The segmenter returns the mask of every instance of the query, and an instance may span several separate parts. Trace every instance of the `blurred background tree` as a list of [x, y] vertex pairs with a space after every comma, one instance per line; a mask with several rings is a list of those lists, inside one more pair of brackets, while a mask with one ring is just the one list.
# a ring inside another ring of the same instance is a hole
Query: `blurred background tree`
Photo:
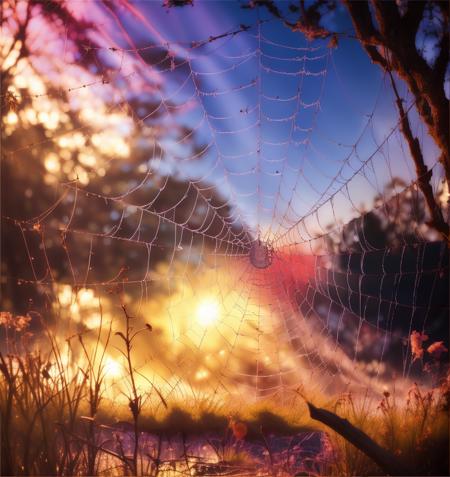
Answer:
[[[89, 277], [89, 281], [145, 279], [151, 241], [151, 267], [170, 257], [174, 249], [181, 251], [187, 242], [200, 247], [215, 247], [241, 233], [241, 226], [231, 219], [230, 208], [216, 190], [201, 183], [193, 183], [179, 174], [173, 175], [161, 166], [169, 155], [160, 142], [165, 138], [183, 145], [186, 156], [201, 160], [202, 145], [192, 130], [175, 120], [176, 113], [165, 115], [159, 97], [165, 86], [158, 77], [158, 72], [173, 68], [174, 56], [165, 49], [158, 47], [146, 50], [143, 64], [120, 50], [102, 22], [102, 7], [88, 15], [80, 8], [75, 15], [63, 2], [48, 0], [11, 0], [4, 3], [1, 22], [4, 39], [2, 50], [2, 153], [1, 170], [2, 244], [1, 265], [2, 307], [20, 312], [45, 305], [49, 288], [43, 285], [59, 282], [79, 284]], [[110, 202], [105, 197], [117, 197]]]

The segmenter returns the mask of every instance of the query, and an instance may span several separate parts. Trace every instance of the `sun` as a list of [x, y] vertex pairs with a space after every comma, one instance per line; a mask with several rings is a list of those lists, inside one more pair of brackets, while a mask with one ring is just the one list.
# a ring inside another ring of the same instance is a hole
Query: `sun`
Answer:
[[196, 317], [199, 324], [206, 327], [217, 321], [220, 315], [220, 306], [217, 300], [209, 298], [201, 301], [198, 306], [196, 310]]
[[120, 363], [116, 360], [111, 357], [108, 356], [104, 364], [104, 368], [106, 373], [109, 378], [114, 378], [118, 377], [122, 375], [122, 367]]

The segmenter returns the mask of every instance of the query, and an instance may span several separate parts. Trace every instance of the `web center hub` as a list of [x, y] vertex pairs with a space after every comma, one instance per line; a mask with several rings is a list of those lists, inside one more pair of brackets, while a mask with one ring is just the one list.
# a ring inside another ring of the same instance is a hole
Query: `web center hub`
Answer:
[[249, 254], [249, 258], [251, 263], [255, 268], [262, 269], [268, 268], [271, 265], [273, 256], [273, 251], [272, 247], [268, 244], [258, 239], [254, 241], [251, 245]]

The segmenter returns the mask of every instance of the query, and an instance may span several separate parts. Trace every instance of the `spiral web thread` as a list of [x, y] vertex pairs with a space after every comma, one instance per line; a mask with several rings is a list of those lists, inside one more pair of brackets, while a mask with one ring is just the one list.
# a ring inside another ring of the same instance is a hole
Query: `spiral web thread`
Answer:
[[[127, 47], [121, 47], [104, 30], [102, 40], [104, 47], [85, 47], [86, 54], [96, 57], [100, 79], [59, 89], [75, 102], [79, 94], [109, 96], [105, 116], [116, 113], [127, 116], [131, 131], [141, 131], [153, 145], [152, 157], [140, 165], [141, 180], [118, 193], [93, 188], [88, 181], [55, 179], [53, 185], [57, 191], [55, 203], [36, 217], [25, 220], [7, 217], [22, 233], [31, 274], [20, 279], [20, 284], [38, 284], [52, 301], [60, 286], [71, 285], [73, 304], [78, 290], [93, 290], [101, 298], [117, 288], [133, 296], [136, 314], [149, 313], [146, 305], [160, 286], [166, 298], [154, 326], [165, 326], [176, 358], [144, 369], [157, 382], [165, 382], [165, 397], [182, 397], [189, 393], [246, 393], [257, 398], [280, 396], [284, 401], [287, 390], [303, 387], [334, 391], [349, 382], [377, 387], [391, 376], [389, 351], [397, 345], [402, 351], [401, 375], [407, 379], [413, 364], [407, 336], [414, 330], [425, 330], [430, 319], [446, 311], [446, 304], [435, 304], [447, 258], [444, 245], [427, 237], [430, 232], [414, 214], [409, 222], [415, 240], [404, 229], [396, 234], [396, 243], [379, 247], [365, 231], [365, 222], [373, 213], [385, 224], [396, 222], [402, 204], [419, 198], [417, 180], [409, 170], [410, 158], [399, 130], [400, 118], [395, 118], [381, 137], [376, 130], [380, 105], [392, 101], [389, 85], [381, 78], [378, 92], [369, 114], [355, 107], [340, 74], [335, 50], [322, 41], [309, 43], [298, 34], [283, 43], [273, 38], [273, 21], [261, 21], [255, 12], [255, 23], [212, 41], [185, 43], [169, 41], [138, 47], [117, 16], [113, 17]], [[359, 133], [347, 144], [319, 125], [326, 108], [325, 94], [331, 90], [350, 98], [347, 104], [362, 121]], [[123, 268], [101, 279], [92, 279], [96, 255], [106, 255], [112, 243], [122, 256], [135, 255], [142, 267]], [[11, 159], [39, 146], [52, 144], [77, 133], [89, 137], [91, 127], [81, 126], [49, 136], [48, 140], [4, 152]], [[71, 279], [56, 278], [46, 252], [49, 238], [61, 248]], [[272, 261], [269, 267], [257, 270], [248, 258], [255, 240], [270, 246]], [[199, 324], [194, 307], [205, 298], [214, 305], [205, 311], [207, 322], [217, 303], [221, 309], [213, 323]], [[170, 206], [160, 199], [171, 188], [171, 177], [181, 177], [186, 189], [173, 195]], [[156, 137], [155, 128], [167, 131], [183, 123], [190, 129], [178, 138]], [[96, 229], [86, 227], [82, 217], [85, 210], [102, 210]], [[132, 100], [141, 93], [156, 106], [143, 114]], [[410, 179], [386, 192], [385, 184], [398, 175]], [[144, 28], [151, 28], [146, 19], [135, 10], [135, 20]], [[186, 145], [194, 138], [200, 138], [201, 146], [193, 152]], [[358, 238], [353, 245], [338, 241], [342, 234]], [[164, 253], [164, 268], [156, 267], [157, 253]], [[143, 361], [158, 361], [157, 353], [150, 350]], [[148, 59], [153, 50], [166, 53], [157, 60]], [[186, 200], [194, 204], [191, 211], [180, 213]], [[404, 109], [413, 114], [414, 102], [409, 98]], [[106, 166], [104, 183], [108, 180], [108, 166], [121, 159], [111, 159]], [[438, 177], [440, 169], [436, 161], [429, 165]], [[34, 102], [48, 94], [29, 94]], [[211, 199], [212, 192], [222, 198], [221, 203]], [[55, 213], [62, 207], [67, 212], [61, 217]]]

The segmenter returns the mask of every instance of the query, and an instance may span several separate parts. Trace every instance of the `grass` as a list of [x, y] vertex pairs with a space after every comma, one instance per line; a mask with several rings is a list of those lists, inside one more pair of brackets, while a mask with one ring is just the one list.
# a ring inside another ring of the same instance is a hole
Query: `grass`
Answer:
[[[366, 394], [363, 398], [357, 399], [349, 393], [342, 396], [335, 403], [333, 411], [348, 420], [371, 437], [379, 444], [393, 453], [415, 471], [415, 475], [448, 475], [449, 469], [449, 409], [450, 387], [449, 376], [441, 379], [439, 386], [431, 390], [424, 391], [415, 383], [408, 392], [406, 398], [385, 392], [383, 398], [377, 403]], [[322, 473], [328, 475], [383, 475], [382, 471], [364, 454], [336, 433], [330, 431], [325, 439]]]
[[[111, 324], [101, 323], [93, 344], [86, 345], [82, 335], [74, 335], [62, 343], [42, 322], [43, 336], [38, 345], [33, 344], [26, 328], [27, 322], [15, 320], [10, 316], [1, 320], [1, 331], [5, 333], [6, 352], [0, 353], [1, 468], [1, 475], [138, 475], [161, 476], [184, 475], [215, 475], [232, 471], [240, 475], [251, 475], [257, 466], [261, 475], [294, 475], [298, 470], [295, 451], [290, 445], [281, 451], [272, 449], [272, 435], [289, 436], [316, 429], [323, 429], [321, 452], [310, 462], [305, 463], [305, 472], [319, 475], [382, 475], [380, 471], [372, 461], [341, 437], [312, 423], [308, 418], [305, 404], [299, 399], [293, 401], [289, 409], [277, 409], [267, 403], [252, 405], [241, 403], [233, 409], [225, 408], [213, 398], [203, 398], [188, 402], [168, 401], [146, 377], [148, 389], [144, 391], [135, 384], [138, 373], [133, 360], [133, 347], [136, 336], [153, 331], [149, 325], [137, 330], [133, 328], [133, 319], [124, 307], [124, 328], [115, 333], [125, 365], [125, 390], [121, 405], [116, 405], [107, 393], [107, 349], [114, 334]], [[448, 433], [449, 381], [446, 377], [432, 390], [423, 390], [415, 384], [404, 397], [387, 393], [378, 401], [368, 395], [357, 397], [351, 394], [342, 395], [328, 407], [367, 433], [381, 445], [412, 464], [418, 475], [446, 475], [448, 471]], [[207, 446], [207, 459], [201, 459], [189, 437], [200, 435]], [[247, 443], [259, 443], [264, 459], [256, 461]], [[237, 437], [230, 422], [244, 422], [245, 443], [242, 436]], [[169, 456], [167, 449], [177, 445], [182, 447], [178, 455]], [[74, 366], [75, 342], [77, 346], [77, 356], [83, 366]]]

